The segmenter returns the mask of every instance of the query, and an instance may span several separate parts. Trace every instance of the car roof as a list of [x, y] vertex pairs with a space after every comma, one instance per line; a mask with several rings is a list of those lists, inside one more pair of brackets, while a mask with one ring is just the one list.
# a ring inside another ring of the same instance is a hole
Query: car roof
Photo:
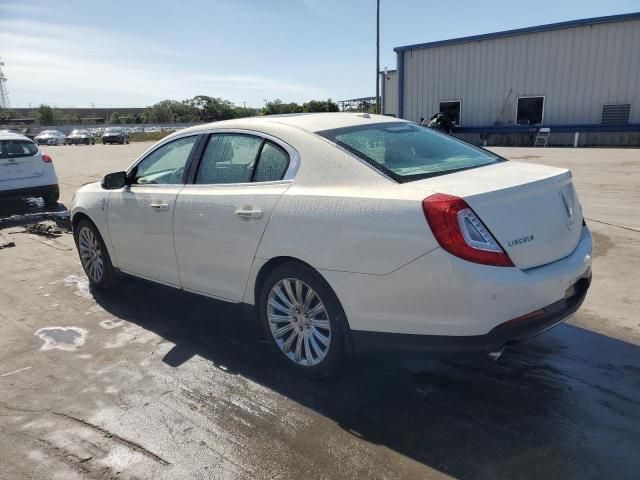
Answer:
[[298, 128], [310, 132], [316, 132], [333, 129], [379, 123], [406, 121], [393, 117], [364, 113], [342, 112], [329, 112], [325, 113], [307, 113], [272, 115], [260, 116], [221, 121], [192, 127], [184, 130], [180, 130], [179, 133], [207, 130], [213, 128], [231, 128], [243, 126], [250, 124], [255, 127], [264, 126], [275, 123]]
[[31, 142], [31, 139], [23, 135], [17, 133], [9, 132], [4, 132], [0, 131], [0, 140], [26, 140]]

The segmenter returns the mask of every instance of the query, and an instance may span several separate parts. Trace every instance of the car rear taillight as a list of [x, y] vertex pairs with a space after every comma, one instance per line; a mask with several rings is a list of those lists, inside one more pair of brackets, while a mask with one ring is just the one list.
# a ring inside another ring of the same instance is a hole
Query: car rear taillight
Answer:
[[42, 156], [42, 161], [45, 163], [52, 163], [52, 157], [47, 154], [43, 153]]
[[512, 261], [480, 219], [465, 201], [461, 198], [445, 194], [434, 194], [424, 199], [422, 204], [425, 217], [437, 241], [443, 249], [460, 258], [476, 263], [495, 266], [514, 267]]

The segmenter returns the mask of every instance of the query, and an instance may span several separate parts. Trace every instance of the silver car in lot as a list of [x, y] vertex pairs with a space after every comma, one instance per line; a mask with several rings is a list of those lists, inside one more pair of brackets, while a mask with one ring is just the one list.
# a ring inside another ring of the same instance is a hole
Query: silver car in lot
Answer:
[[65, 145], [67, 142], [67, 138], [64, 133], [58, 130], [45, 130], [36, 135], [34, 139], [38, 145]]

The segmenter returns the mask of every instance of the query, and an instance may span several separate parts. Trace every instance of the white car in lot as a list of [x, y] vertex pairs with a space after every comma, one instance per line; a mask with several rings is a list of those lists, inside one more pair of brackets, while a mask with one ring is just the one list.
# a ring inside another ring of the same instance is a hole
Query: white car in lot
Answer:
[[59, 198], [59, 189], [57, 176], [50, 156], [41, 152], [38, 146], [32, 140], [22, 135], [8, 132], [0, 134], [0, 198], [12, 198], [41, 197], [47, 205], [55, 205]]
[[44, 130], [34, 137], [35, 142], [39, 145], [43, 144], [46, 145], [66, 145], [66, 135], [58, 130]]
[[355, 346], [377, 345], [457, 352], [494, 352], [509, 344], [526, 339], [568, 318], [580, 307], [590, 283], [592, 241], [568, 170], [510, 161], [447, 135], [402, 120], [369, 114], [321, 113], [240, 119], [189, 128], [168, 136], [148, 150], [125, 172], [116, 172], [78, 190], [72, 202], [72, 223], [81, 261], [92, 285], [99, 287], [113, 286], [118, 271], [211, 297], [255, 306], [268, 339], [287, 363], [314, 376], [329, 374]]

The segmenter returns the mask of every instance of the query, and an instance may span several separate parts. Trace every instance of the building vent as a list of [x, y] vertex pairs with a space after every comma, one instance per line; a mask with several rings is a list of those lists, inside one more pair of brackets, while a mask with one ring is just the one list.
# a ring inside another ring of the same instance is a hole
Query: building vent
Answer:
[[625, 124], [629, 123], [631, 106], [630, 104], [603, 104], [601, 123], [604, 124]]

